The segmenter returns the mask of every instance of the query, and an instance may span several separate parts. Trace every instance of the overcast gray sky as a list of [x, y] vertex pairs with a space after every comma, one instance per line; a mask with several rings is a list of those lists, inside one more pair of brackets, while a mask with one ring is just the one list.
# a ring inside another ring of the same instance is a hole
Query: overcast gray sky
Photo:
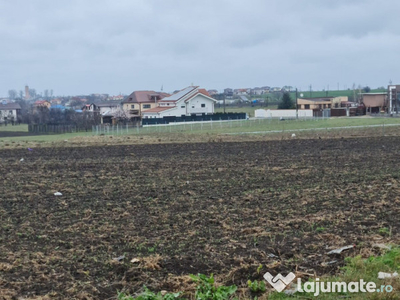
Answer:
[[148, 89], [171, 91], [193, 84], [212, 89], [291, 85], [306, 90], [311, 83], [314, 90], [326, 88], [333, 89], [351, 87], [353, 83], [374, 87], [387, 85], [390, 79], [395, 83], [400, 83], [399, 75], [400, 25], [398, 21], [400, 1], [327, 0], [241, 0], [70, 0], [66, 1], [48, 0], [0, 0], [0, 61], [1, 71], [0, 96], [7, 96], [9, 89], [23, 90], [25, 83], [40, 92], [46, 89], [53, 89], [55, 95], [68, 95], [98, 93], [127, 94], [135, 90]]

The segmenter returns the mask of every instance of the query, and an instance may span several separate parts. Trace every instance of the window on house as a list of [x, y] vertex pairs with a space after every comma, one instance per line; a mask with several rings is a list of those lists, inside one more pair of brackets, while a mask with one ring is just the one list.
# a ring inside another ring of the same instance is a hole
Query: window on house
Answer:
[[135, 106], [133, 105], [131, 105], [131, 109], [134, 109]]
[[171, 104], [167, 103], [167, 107], [168, 106]]
[[305, 104], [304, 107], [306, 109], [310, 109], [310, 105], [309, 104]]
[[194, 104], [192, 107], [193, 108], [195, 108]]
[[143, 107], [145, 109], [151, 108], [151, 105], [149, 104], [144, 104]]
[[205, 104], [201, 104], [202, 109], [203, 108], [207, 106]]
[[12, 114], [12, 110], [11, 111], [10, 109], [9, 114]]
[[184, 104], [183, 106], [182, 104], [181, 108], [185, 108]]

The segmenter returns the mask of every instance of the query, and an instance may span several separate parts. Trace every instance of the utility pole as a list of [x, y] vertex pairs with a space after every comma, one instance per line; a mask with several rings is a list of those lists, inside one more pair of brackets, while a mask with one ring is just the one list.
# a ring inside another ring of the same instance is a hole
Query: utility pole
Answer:
[[310, 98], [312, 98], [312, 87], [311, 83], [309, 87], [310, 93]]
[[300, 118], [299, 117], [299, 105], [297, 103], [297, 87], [296, 90], [296, 119]]
[[224, 93], [224, 99], [223, 103], [224, 107], [224, 115], [226, 113], [225, 109], [226, 105], [226, 96]]

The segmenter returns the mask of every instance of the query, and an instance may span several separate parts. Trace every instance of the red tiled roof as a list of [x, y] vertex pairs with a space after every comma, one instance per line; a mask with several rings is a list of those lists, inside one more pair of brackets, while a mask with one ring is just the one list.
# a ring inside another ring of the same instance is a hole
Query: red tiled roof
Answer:
[[210, 95], [206, 89], [198, 89], [199, 93], [203, 94], [209, 97], [210, 97]]

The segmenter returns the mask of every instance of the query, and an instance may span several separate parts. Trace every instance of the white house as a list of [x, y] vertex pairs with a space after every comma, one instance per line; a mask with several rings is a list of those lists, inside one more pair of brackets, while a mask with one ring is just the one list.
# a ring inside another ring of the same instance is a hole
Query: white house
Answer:
[[168, 116], [175, 116], [177, 117], [195, 115], [206, 115], [214, 113], [214, 105], [216, 102], [216, 100], [210, 97], [208, 93], [205, 89], [201, 89], [197, 86], [190, 86], [186, 88], [160, 100], [157, 107], [149, 109], [143, 112], [143, 118], [160, 118]]
[[20, 113], [21, 108], [19, 104], [17, 103], [7, 103], [3, 102], [5, 103], [0, 103], [0, 123], [7, 122], [17, 121]]

